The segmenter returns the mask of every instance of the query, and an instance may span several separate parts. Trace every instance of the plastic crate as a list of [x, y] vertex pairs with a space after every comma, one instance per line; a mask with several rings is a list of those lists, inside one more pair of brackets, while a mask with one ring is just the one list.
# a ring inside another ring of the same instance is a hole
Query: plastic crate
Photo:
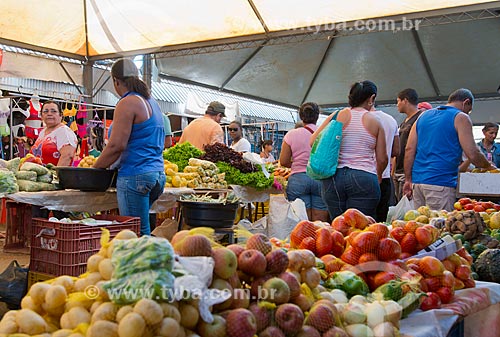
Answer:
[[63, 275], [78, 276], [86, 271], [86, 266], [88, 258], [92, 255], [98, 252], [100, 248], [101, 228], [105, 228], [109, 230], [112, 239], [122, 230], [129, 229], [140, 235], [140, 217], [133, 217], [110, 215], [99, 215], [92, 218], [99, 220], [116, 221], [117, 223], [107, 225], [95, 226], [57, 222], [52, 222], [42, 218], [33, 218], [32, 225], [31, 255], [30, 258], [30, 271], [57, 276]]
[[28, 289], [28, 292], [32, 285], [38, 282], [42, 282], [50, 279], [55, 278], [55, 276], [47, 274], [30, 271], [29, 270], [28, 277], [28, 284], [27, 291]]

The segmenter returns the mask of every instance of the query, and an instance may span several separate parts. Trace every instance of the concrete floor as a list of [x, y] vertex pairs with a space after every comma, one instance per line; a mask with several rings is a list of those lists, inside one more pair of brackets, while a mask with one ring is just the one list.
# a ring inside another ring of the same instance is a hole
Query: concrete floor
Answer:
[[21, 266], [26, 267], [29, 265], [30, 257], [28, 248], [20, 249], [12, 249], [4, 252], [4, 245], [5, 241], [4, 237], [5, 233], [5, 224], [0, 224], [0, 273], [4, 271], [7, 267], [13, 260], [17, 260]]

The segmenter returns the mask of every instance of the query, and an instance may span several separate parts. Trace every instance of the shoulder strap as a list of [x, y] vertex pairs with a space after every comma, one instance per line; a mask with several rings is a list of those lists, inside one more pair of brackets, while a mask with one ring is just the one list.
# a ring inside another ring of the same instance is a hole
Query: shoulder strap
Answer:
[[336, 120], [338, 115], [340, 111], [341, 110], [337, 110], [331, 120], [332, 122], [332, 120]]
[[304, 126], [304, 128], [310, 132], [312, 135], [314, 133], [314, 129], [313, 131], [310, 127], [307, 126]]

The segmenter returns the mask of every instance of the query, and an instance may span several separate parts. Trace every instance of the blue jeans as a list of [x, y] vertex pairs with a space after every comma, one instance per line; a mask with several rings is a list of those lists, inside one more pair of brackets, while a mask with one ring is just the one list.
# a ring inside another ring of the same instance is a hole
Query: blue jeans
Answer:
[[321, 197], [321, 183], [318, 181], [311, 178], [304, 172], [300, 173], [294, 173], [289, 177], [286, 190], [287, 196], [288, 201], [293, 201], [298, 198], [304, 201], [306, 209], [327, 210], [326, 206], [323, 201]]
[[118, 177], [117, 182], [117, 197], [120, 214], [126, 216], [133, 216], [141, 218], [141, 235], [150, 235], [149, 211], [152, 205], [163, 192], [166, 181], [166, 177], [164, 172], [149, 172], [147, 173], [131, 176]]
[[365, 171], [353, 169], [346, 167], [338, 169], [333, 177], [322, 180], [322, 197], [327, 206], [332, 219], [342, 214], [349, 208], [356, 208], [366, 215], [371, 216], [375, 218], [376, 214], [376, 208], [380, 198], [381, 194], [379, 183], [376, 175]]

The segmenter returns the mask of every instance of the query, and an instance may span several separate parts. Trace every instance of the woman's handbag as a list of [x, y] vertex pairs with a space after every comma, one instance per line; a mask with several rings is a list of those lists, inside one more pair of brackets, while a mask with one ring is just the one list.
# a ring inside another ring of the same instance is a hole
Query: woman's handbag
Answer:
[[308, 176], [316, 180], [326, 179], [333, 176], [336, 171], [342, 136], [342, 131], [343, 123], [336, 121], [339, 111], [337, 111], [332, 118], [326, 127], [319, 133], [312, 146], [306, 172]]

